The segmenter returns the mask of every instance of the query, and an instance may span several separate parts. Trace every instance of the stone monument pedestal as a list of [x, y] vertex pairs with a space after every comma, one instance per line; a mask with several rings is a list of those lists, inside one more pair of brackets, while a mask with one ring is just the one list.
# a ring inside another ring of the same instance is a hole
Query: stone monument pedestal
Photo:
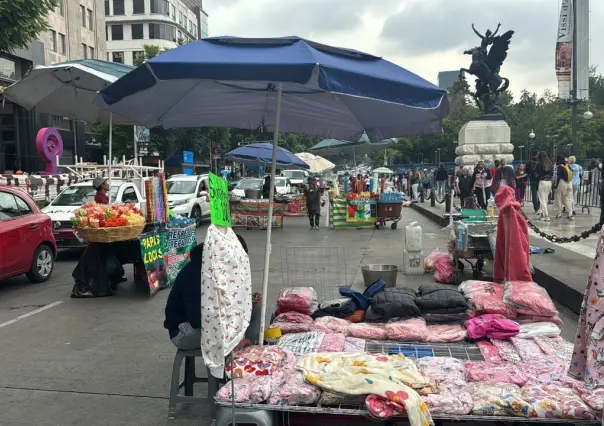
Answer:
[[472, 168], [481, 160], [487, 163], [492, 163], [496, 160], [505, 159], [508, 164], [511, 164], [514, 158], [513, 153], [514, 146], [511, 143], [511, 131], [509, 125], [503, 120], [471, 120], [462, 127], [459, 133], [458, 146], [455, 151], [457, 156], [455, 162], [457, 166], [463, 166], [468, 168]]

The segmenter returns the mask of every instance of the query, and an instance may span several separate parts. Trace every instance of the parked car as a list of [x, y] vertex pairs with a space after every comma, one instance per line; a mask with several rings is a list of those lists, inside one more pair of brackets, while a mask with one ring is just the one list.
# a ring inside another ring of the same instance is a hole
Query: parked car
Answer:
[[210, 205], [208, 195], [209, 184], [208, 179], [208, 174], [202, 175], [175, 175], [167, 179], [168, 205], [175, 214], [195, 219], [197, 228], [201, 225], [203, 219], [210, 217]]
[[256, 190], [261, 192], [262, 190], [264, 180], [261, 178], [242, 178], [237, 185], [232, 191], [233, 194], [239, 197], [244, 198], [246, 197], [245, 190]]
[[[86, 246], [86, 242], [79, 238], [73, 228], [71, 220], [74, 211], [81, 206], [93, 200], [97, 192], [92, 185], [92, 181], [84, 181], [70, 186], [62, 191], [49, 205], [42, 209], [42, 212], [50, 216], [57, 245], [60, 248], [81, 248]], [[109, 199], [110, 203], [119, 202], [135, 204], [140, 209], [140, 203], [144, 199], [134, 183], [122, 180], [112, 179], [109, 194]]]
[[32, 198], [23, 190], [2, 185], [0, 189], [0, 279], [6, 279], [24, 273], [30, 281], [36, 283], [43, 282], [49, 279], [52, 274], [57, 250], [50, 217], [42, 213]]

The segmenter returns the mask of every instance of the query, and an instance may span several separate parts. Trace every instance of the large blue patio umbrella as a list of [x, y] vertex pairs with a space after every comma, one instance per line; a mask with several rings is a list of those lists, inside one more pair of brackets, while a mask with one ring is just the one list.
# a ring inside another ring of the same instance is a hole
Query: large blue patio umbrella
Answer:
[[[226, 158], [230, 160], [248, 164], [259, 164], [263, 165], [272, 163], [273, 143], [255, 143], [240, 147], [235, 149], [226, 154]], [[296, 168], [308, 170], [310, 166], [298, 157], [289, 151], [281, 147], [277, 147], [277, 158], [276, 163], [279, 168]]]
[[[94, 102], [129, 118], [148, 128], [159, 126], [166, 128], [215, 126], [265, 130], [274, 132], [271, 176], [274, 182], [277, 159], [278, 132], [301, 133], [345, 140], [356, 140], [364, 131], [373, 142], [394, 137], [441, 132], [442, 119], [450, 112], [446, 92], [414, 74], [381, 58], [353, 50], [332, 47], [296, 37], [255, 39], [230, 37], [215, 37], [196, 41], [165, 53], [148, 61], [100, 92]], [[271, 243], [271, 220], [267, 229], [260, 342], [264, 326]], [[268, 217], [272, 216], [274, 185], [271, 185]]]

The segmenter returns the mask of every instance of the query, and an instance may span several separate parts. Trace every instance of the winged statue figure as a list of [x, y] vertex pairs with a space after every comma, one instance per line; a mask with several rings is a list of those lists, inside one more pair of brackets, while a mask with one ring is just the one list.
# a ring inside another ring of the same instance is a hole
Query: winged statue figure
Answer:
[[481, 40], [481, 45], [464, 51], [464, 54], [471, 55], [472, 61], [469, 69], [464, 68], [460, 69], [459, 79], [465, 82], [465, 73], [476, 76], [476, 91], [470, 93], [479, 107], [482, 111], [483, 115], [503, 115], [503, 109], [499, 101], [499, 95], [509, 87], [509, 80], [499, 75], [501, 67], [506, 58], [509, 47], [514, 31], [508, 31], [498, 36], [498, 33], [501, 25], [499, 23], [494, 33], [487, 29], [484, 35], [477, 31], [473, 23], [472, 28], [474, 32]]

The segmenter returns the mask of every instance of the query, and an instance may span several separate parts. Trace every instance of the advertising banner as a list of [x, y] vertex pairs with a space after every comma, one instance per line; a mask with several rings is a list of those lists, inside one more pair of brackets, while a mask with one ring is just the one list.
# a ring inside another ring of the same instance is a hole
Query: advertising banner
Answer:
[[[268, 201], [258, 200], [244, 200], [236, 202], [231, 202], [230, 206], [232, 227], [235, 228], [258, 229], [266, 229], [268, 224]], [[284, 205], [280, 203], [274, 203], [273, 207], [272, 228], [283, 228]]]

